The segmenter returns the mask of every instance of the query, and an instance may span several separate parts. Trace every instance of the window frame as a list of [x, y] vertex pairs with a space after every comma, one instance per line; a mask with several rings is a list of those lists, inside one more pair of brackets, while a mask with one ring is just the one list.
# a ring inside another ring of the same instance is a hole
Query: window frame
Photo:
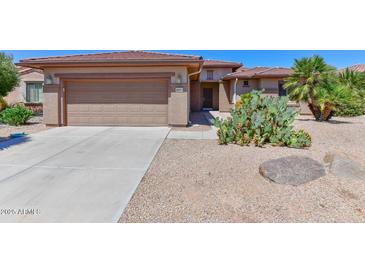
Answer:
[[[249, 80], [243, 80], [243, 87], [249, 87], [250, 85], [249, 84]], [[247, 85], [246, 83], [247, 81]]]
[[207, 80], [214, 80], [214, 70], [207, 70]]
[[[43, 92], [43, 82], [39, 81], [26, 81], [25, 84], [26, 84], [25, 99], [25, 103], [42, 103], [42, 97], [41, 93]], [[38, 101], [32, 101], [31, 99], [30, 90], [30, 86], [33, 85], [34, 85], [36, 89], [36, 85], [40, 85], [40, 88], [37, 89], [38, 93]]]

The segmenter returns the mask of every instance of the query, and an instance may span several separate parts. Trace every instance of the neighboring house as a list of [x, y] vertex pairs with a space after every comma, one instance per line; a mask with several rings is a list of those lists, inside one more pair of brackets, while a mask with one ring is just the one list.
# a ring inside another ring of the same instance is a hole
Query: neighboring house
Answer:
[[239, 94], [255, 89], [265, 89], [268, 94], [282, 95], [286, 94], [281, 87], [283, 79], [290, 73], [290, 69], [280, 68], [255, 68], [251, 69], [241, 68], [241, 63], [211, 60], [205, 60], [200, 56], [171, 54], [140, 51], [119, 52], [25, 59], [20, 61], [19, 65], [35, 69], [43, 70], [45, 79], [44, 90], [44, 122], [48, 125], [58, 126], [71, 125], [100, 125], [145, 126], [171, 125], [186, 126], [189, 122], [190, 112], [205, 109], [215, 109], [221, 111], [229, 111], [233, 106], [236, 99]]
[[17, 87], [5, 97], [4, 97], [8, 104], [11, 105], [19, 103], [24, 103], [27, 105], [37, 105], [37, 104], [41, 105], [43, 101], [43, 84], [44, 78], [43, 71], [39, 69], [23, 67], [21, 66], [17, 66], [17, 69], [20, 76], [20, 83], [18, 87]]

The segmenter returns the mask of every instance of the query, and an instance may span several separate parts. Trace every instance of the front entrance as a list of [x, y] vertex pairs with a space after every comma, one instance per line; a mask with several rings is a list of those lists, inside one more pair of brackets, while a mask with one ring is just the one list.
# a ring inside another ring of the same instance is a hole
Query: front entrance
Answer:
[[213, 110], [219, 110], [219, 83], [217, 82], [203, 83], [195, 82], [191, 84], [190, 97], [190, 108], [192, 112], [198, 112], [204, 109]]
[[210, 109], [214, 108], [213, 107], [213, 88], [203, 88], [203, 108]]

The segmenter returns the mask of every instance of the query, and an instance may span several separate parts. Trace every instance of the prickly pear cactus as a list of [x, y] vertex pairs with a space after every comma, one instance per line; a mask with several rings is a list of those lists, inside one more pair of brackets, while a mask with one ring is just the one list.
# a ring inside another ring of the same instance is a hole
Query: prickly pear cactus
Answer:
[[267, 143], [273, 145], [294, 147], [296, 148], [307, 147], [311, 145], [311, 139], [308, 133], [301, 131], [294, 131], [293, 127], [293, 123], [297, 115], [296, 111], [288, 107], [288, 97], [275, 97], [265, 96], [259, 91], [254, 91], [247, 94], [241, 95], [241, 99], [231, 112], [231, 117], [224, 119], [215, 119], [214, 124], [218, 129], [219, 144], [226, 144], [233, 143], [241, 145], [255, 144], [257, 146], [262, 146]]

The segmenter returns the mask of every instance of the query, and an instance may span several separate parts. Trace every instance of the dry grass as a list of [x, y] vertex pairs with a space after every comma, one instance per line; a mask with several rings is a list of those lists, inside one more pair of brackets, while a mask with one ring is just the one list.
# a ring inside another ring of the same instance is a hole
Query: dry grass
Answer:
[[276, 147], [259, 148], [255, 147], [240, 147], [236, 145], [220, 146], [214, 141], [206, 140], [166, 140], [153, 162], [121, 218], [120, 222], [365, 222], [365, 179], [361, 181], [342, 181], [330, 174], [304, 185], [298, 186], [279, 185], [266, 181], [258, 172], [259, 165], [266, 160], [292, 155], [305, 155], [322, 162], [327, 151], [338, 151], [343, 153], [365, 165], [365, 116], [353, 118], [337, 118], [331, 123], [317, 123], [310, 117], [302, 116], [296, 122], [296, 127], [305, 129], [312, 134], [313, 144], [311, 148], [304, 150]]

